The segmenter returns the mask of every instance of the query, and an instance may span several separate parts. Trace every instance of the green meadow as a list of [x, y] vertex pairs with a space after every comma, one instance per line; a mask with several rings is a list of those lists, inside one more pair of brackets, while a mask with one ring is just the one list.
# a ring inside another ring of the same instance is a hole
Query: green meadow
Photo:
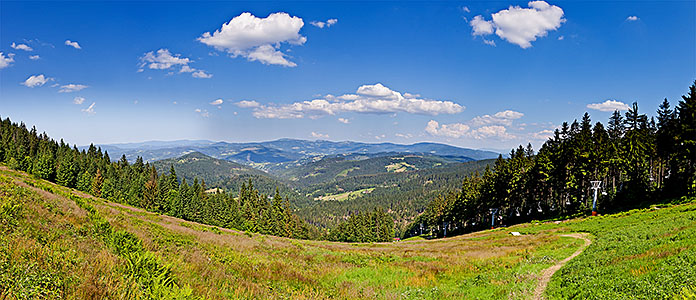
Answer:
[[[23, 173], [1, 168], [0, 176], [0, 298], [9, 299], [531, 299], [542, 272], [573, 253], [583, 244], [582, 240], [560, 235], [572, 232], [589, 233], [592, 244], [553, 275], [544, 296], [550, 299], [693, 299], [696, 285], [696, 203], [665, 204], [609, 215], [558, 222], [534, 222], [438, 240], [415, 239], [393, 243], [357, 244], [289, 239], [218, 228], [155, 214], [90, 196], [34, 178]], [[510, 236], [511, 231], [522, 232], [521, 236]]]

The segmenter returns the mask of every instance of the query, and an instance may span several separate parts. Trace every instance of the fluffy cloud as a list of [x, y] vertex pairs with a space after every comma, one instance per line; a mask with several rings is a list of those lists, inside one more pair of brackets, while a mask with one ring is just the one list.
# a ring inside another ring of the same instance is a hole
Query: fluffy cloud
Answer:
[[477, 15], [479, 16], [475, 16], [470, 22], [471, 27], [472, 25], [472, 34], [476, 36], [477, 35], [488, 35], [493, 33], [494, 31], [494, 25], [492, 21], [486, 21], [481, 15]]
[[79, 91], [84, 89], [88, 87], [88, 86], [80, 84], [68, 84], [60, 87], [59, 92], [59, 93], [72, 92]]
[[197, 39], [198, 41], [221, 51], [226, 51], [234, 57], [241, 56], [251, 61], [258, 61], [262, 63], [292, 67], [297, 65], [287, 59], [287, 55], [279, 50], [282, 42], [300, 46], [306, 42], [306, 38], [298, 33], [304, 25], [303, 19], [297, 17], [293, 17], [283, 12], [274, 13], [265, 18], [258, 18], [250, 13], [245, 12], [226, 23], [213, 33], [207, 32]]
[[612, 112], [617, 110], [621, 111], [630, 109], [628, 105], [622, 102], [614, 100], [606, 100], [606, 101], [602, 103], [597, 103], [589, 104], [588, 103], [587, 108], [595, 110], [597, 110], [605, 112]]
[[9, 53], [6, 57], [3, 52], [0, 52], [0, 69], [3, 69], [9, 66], [14, 60], [13, 58], [15, 54]]
[[479, 126], [493, 124], [499, 124], [509, 126], [511, 125], [512, 121], [520, 118], [525, 115], [522, 113], [510, 110], [506, 110], [497, 113], [492, 116], [488, 115], [478, 116], [472, 119], [470, 123], [474, 126]]
[[200, 70], [198, 70], [192, 73], [192, 77], [197, 78], [203, 78], [207, 79], [208, 78], [212, 78], [213, 76], [214, 75], [204, 72], [206, 71]]
[[323, 134], [315, 132], [311, 132], [311, 136], [314, 138], [319, 139], [324, 139], [329, 138], [329, 135], [327, 134]]
[[323, 98], [282, 105], [260, 105], [254, 109], [253, 115], [257, 118], [273, 118], [284, 119], [309, 117], [316, 118], [325, 115], [334, 115], [347, 112], [380, 114], [401, 112], [426, 115], [453, 114], [461, 112], [465, 107], [450, 101], [433, 100], [418, 98], [411, 94], [403, 94], [392, 90], [381, 84], [377, 84], [360, 86], [355, 94], [348, 94], [336, 97], [329, 94]]
[[139, 71], [142, 71], [146, 67], [150, 69], [161, 70], [169, 70], [176, 67], [181, 66], [178, 73], [191, 73], [192, 77], [197, 78], [210, 78], [213, 76], [204, 71], [189, 66], [189, 63], [194, 62], [188, 58], [184, 57], [179, 54], [173, 54], [167, 49], [162, 48], [156, 51], [157, 52], [151, 51], [144, 54], [140, 59], [141, 62]]
[[23, 82], [21, 84], [31, 88], [44, 85], [46, 83], [54, 79], [47, 77], [46, 77], [42, 74], [39, 75], [33, 75], [28, 78]]
[[330, 27], [333, 25], [334, 25], [339, 21], [336, 19], [329, 19], [325, 22], [321, 21], [313, 21], [309, 23], [314, 26], [319, 28]]
[[76, 49], [81, 49], [81, 47], [78, 42], [74, 41], [66, 40], [65, 43], [65, 45], [72, 47]]
[[550, 5], [544, 1], [532, 1], [528, 3], [529, 8], [523, 8], [519, 6], [511, 6], [507, 9], [498, 12], [491, 15], [492, 20], [488, 21], [481, 16], [475, 16], [470, 23], [473, 35], [487, 35], [492, 34], [494, 29], [496, 35], [509, 42], [524, 48], [532, 47], [531, 42], [536, 40], [537, 38], [546, 36], [549, 31], [558, 29], [565, 22], [563, 10], [559, 7], [554, 5]]
[[349, 124], [350, 122], [350, 120], [345, 118], [338, 118], [338, 121], [345, 124]]
[[471, 135], [476, 139], [482, 139], [492, 137], [503, 139], [511, 139], [515, 137], [508, 133], [506, 127], [498, 125], [494, 125], [492, 126], [484, 126], [472, 131]]
[[13, 42], [11, 45], [12, 48], [14, 49], [28, 51], [33, 51], [33, 49], [29, 46], [25, 44], [17, 44]]
[[238, 107], [245, 108], [254, 108], [262, 106], [257, 102], [252, 100], [252, 101], [243, 100], [236, 103], [234, 104], [238, 106]]
[[474, 129], [467, 125], [462, 123], [440, 124], [436, 121], [430, 119], [425, 128], [426, 132], [434, 136], [440, 136], [450, 138], [456, 138], [467, 137], [477, 139], [491, 138], [508, 139], [514, 138], [514, 136], [508, 133], [506, 127], [499, 125], [484, 126]]
[[29, 56], [29, 59], [34, 60], [39, 60], [40, 58], [40, 56], [38, 55], [33, 55]]
[[217, 99], [209, 103], [211, 105], [219, 105], [223, 104], [224, 101], [221, 99]]
[[445, 124], [440, 125], [437, 121], [431, 120], [427, 124], [425, 130], [428, 133], [434, 136], [441, 136], [453, 138], [459, 138], [466, 135], [470, 134], [470, 127], [467, 125], [461, 123]]
[[440, 136], [450, 138], [459, 138], [464, 137], [478, 139], [490, 138], [511, 139], [515, 137], [507, 132], [507, 126], [511, 126], [513, 121], [521, 118], [525, 115], [523, 113], [510, 110], [504, 110], [491, 115], [478, 116], [465, 123], [439, 124], [437, 121], [431, 120], [426, 124], [425, 131], [431, 135], [436, 136]]
[[151, 69], [155, 69], [164, 70], [172, 68], [174, 66], [181, 65], [182, 67], [181, 72], [187, 72], [190, 68], [186, 69], [183, 67], [188, 67], [188, 63], [191, 62], [189, 58], [181, 57], [180, 53], [172, 55], [168, 49], [160, 49], [155, 52], [151, 51], [147, 53], [142, 57], [140, 58], [141, 62], [141, 68], [146, 66]]
[[90, 115], [92, 115], [96, 114], [95, 110], [94, 109], [96, 103], [94, 101], [89, 107], [81, 110], [81, 111], [86, 113]]
[[78, 97], [80, 96], [73, 98], [73, 103], [77, 105], [83, 104], [86, 99], [83, 97]]
[[628, 17], [627, 17], [626, 21], [636, 21], [640, 19], [636, 16], [630, 16]]

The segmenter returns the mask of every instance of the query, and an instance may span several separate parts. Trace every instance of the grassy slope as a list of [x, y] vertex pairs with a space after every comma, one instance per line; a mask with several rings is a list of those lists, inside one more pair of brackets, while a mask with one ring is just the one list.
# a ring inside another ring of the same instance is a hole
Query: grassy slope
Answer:
[[[453, 299], [526, 299], [534, 289], [539, 272], [574, 252], [581, 240], [557, 236], [562, 231], [588, 231], [595, 235], [595, 243], [553, 277], [548, 291], [553, 297], [564, 298], [607, 277], [594, 279], [585, 276], [610, 276], [614, 282], [631, 282], [632, 278], [652, 274], [653, 286], [664, 286], [670, 294], [682, 285], [693, 284], [695, 262], [682, 256], [694, 252], [693, 224], [696, 205], [692, 204], [652, 211], [555, 224], [522, 225], [512, 229], [500, 229], [440, 240], [424, 240], [379, 244], [353, 244], [295, 240], [224, 230], [145, 212], [94, 198], [92, 205], [114, 227], [134, 234], [143, 242], [144, 248], [159, 259], [170, 264], [175, 281], [189, 285], [195, 295], [211, 299], [234, 298], [275, 298], [314, 299], [320, 298]], [[28, 292], [42, 290], [54, 293], [47, 298], [82, 298], [101, 293], [117, 298], [133, 284], [126, 275], [124, 259], [110, 251], [103, 241], [88, 230], [86, 212], [69, 199], [34, 188], [17, 186], [26, 182], [36, 186], [47, 186], [65, 196], [70, 190], [42, 182], [13, 171], [2, 169], [0, 173], [0, 198], [3, 216], [0, 224], [0, 295], [9, 294], [13, 298], [26, 298]], [[655, 234], [648, 236], [653, 244], [644, 244], [645, 233], [609, 235], [610, 229], [635, 226], [647, 222], [662, 222]], [[633, 289], [631, 297], [662, 298], [651, 289]], [[636, 276], [630, 272], [633, 263], [646, 265], [649, 270]], [[607, 261], [614, 261], [619, 271], [611, 273], [593, 271], [606, 268]], [[604, 260], [587, 269], [582, 262], [600, 257]], [[529, 233], [520, 237], [512, 237], [506, 233], [511, 230]], [[618, 236], [623, 239], [622, 244], [637, 246], [616, 249]], [[667, 269], [678, 256], [680, 265]], [[563, 283], [576, 277], [570, 286]], [[13, 202], [15, 209], [7, 209]]]

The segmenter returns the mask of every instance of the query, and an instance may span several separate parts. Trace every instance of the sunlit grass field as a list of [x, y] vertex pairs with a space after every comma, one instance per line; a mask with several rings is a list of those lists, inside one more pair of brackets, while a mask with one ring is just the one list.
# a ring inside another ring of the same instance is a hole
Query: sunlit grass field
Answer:
[[[687, 295], [696, 283], [696, 234], [696, 204], [690, 204], [637, 210], [615, 215], [558, 223], [532, 223], [438, 240], [413, 240], [394, 243], [357, 244], [295, 240], [228, 230], [189, 222], [91, 198], [17, 172], [0, 169], [0, 298], [19, 299], [91, 298], [248, 299], [530, 299], [537, 284], [541, 271], [570, 255], [582, 244], [581, 240], [558, 235], [569, 232], [590, 232], [593, 244], [553, 276], [546, 295], [551, 299], [626, 298], [662, 299], [677, 294]], [[510, 236], [509, 231], [523, 232], [523, 236]]]

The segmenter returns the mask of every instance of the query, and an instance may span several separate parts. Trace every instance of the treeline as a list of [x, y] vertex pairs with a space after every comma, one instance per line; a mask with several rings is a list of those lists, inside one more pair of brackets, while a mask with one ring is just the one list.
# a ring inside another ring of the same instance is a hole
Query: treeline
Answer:
[[214, 192], [208, 194], [205, 182], [195, 179], [191, 185], [184, 179], [180, 182], [173, 168], [166, 174], [159, 175], [154, 166], [146, 163], [140, 157], [131, 165], [123, 155], [118, 162], [112, 162], [107, 152], [92, 145], [86, 150], [81, 151], [61, 141], [57, 142], [49, 138], [45, 133], [39, 135], [35, 128], [28, 130], [24, 124], [13, 123], [7, 118], [0, 122], [0, 161], [13, 169], [25, 171], [43, 179], [113, 201], [192, 221], [222, 227], [280, 236], [307, 239], [319, 238], [319, 231], [292, 213], [287, 200], [282, 198], [276, 190], [274, 198], [259, 193], [250, 182], [242, 185], [238, 194]]
[[329, 232], [328, 239], [333, 241], [352, 242], [384, 242], [391, 241], [394, 236], [394, 220], [381, 208], [377, 208], [372, 211], [365, 212], [361, 212], [351, 215], [345, 222], [341, 223]]
[[644, 114], [639, 113], [637, 102], [623, 115], [616, 111], [611, 116], [606, 127], [600, 122], [592, 124], [589, 114], [585, 113], [581, 121], [565, 122], [535, 154], [531, 145], [511, 150], [510, 159], [498, 158], [492, 169], [465, 179], [460, 192], [441, 195], [432, 200], [425, 211], [406, 229], [404, 236], [416, 235], [422, 226], [441, 235], [447, 226], [448, 232], [459, 232], [491, 227], [492, 212], [496, 212], [495, 225], [512, 224], [528, 220], [589, 212], [592, 202], [591, 181], [601, 181], [601, 189], [606, 195], [600, 194], [598, 205], [600, 212], [609, 209], [621, 209], [660, 199], [696, 195], [696, 81], [674, 110], [666, 98], [659, 107], [656, 118], [649, 118]]

